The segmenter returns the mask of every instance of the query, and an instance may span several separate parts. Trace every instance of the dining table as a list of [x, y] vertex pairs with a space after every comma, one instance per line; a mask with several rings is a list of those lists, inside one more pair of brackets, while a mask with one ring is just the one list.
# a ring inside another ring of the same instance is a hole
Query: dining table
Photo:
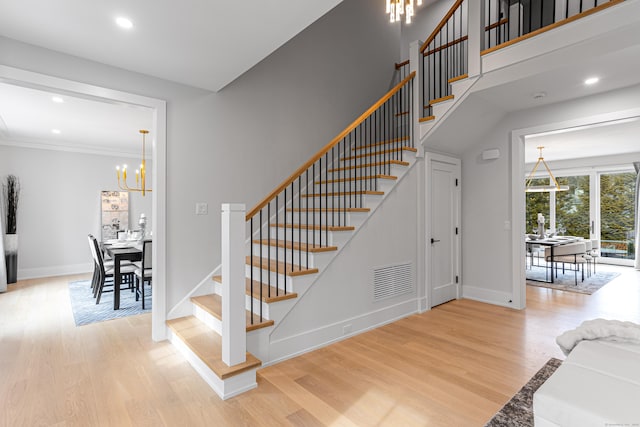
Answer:
[[114, 310], [118, 310], [120, 307], [120, 285], [122, 281], [121, 266], [122, 261], [140, 261], [142, 258], [142, 248], [138, 240], [134, 241], [127, 241], [121, 242], [119, 241], [114, 243], [106, 242], [102, 243], [103, 250], [112, 258], [114, 265], [114, 269], [113, 273], [114, 277]]
[[[527, 235], [525, 238], [525, 243], [527, 247], [527, 253], [532, 253], [532, 266], [533, 264], [533, 252], [532, 250], [534, 245], [539, 245], [550, 249], [550, 259], [554, 260], [554, 249], [561, 245], [575, 242], [579, 240], [579, 237], [569, 236], [559, 236], [540, 238], [533, 235]], [[527, 280], [549, 283], [554, 283], [553, 264], [552, 262], [550, 266], [545, 266], [546, 271], [545, 278], [550, 270], [550, 279], [548, 280], [544, 280], [527, 277]]]

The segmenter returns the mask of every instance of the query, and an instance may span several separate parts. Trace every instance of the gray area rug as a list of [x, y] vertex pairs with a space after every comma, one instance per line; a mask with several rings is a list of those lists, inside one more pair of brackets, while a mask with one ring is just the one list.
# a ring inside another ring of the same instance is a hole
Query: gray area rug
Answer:
[[502, 408], [494, 416], [484, 427], [534, 427], [533, 412], [533, 395], [538, 388], [552, 375], [561, 364], [561, 360], [552, 357]]
[[[575, 283], [574, 271], [565, 271], [564, 276], [559, 269], [557, 278], [554, 278], [554, 283], [548, 283], [529, 280], [525, 281], [527, 285], [585, 294], [592, 294], [621, 274], [614, 272], [598, 272], [589, 276], [585, 273], [584, 281], [581, 281], [581, 272], [578, 272], [577, 287]], [[545, 280], [545, 269], [540, 267], [534, 267], [531, 269], [527, 269], [525, 273], [527, 279], [533, 278], [534, 279]]]
[[71, 304], [76, 326], [80, 326], [93, 323], [140, 314], [151, 312], [151, 287], [147, 284], [145, 287], [145, 310], [142, 310], [141, 301], [135, 301], [135, 293], [124, 289], [120, 293], [120, 310], [113, 310], [113, 292], [103, 293], [101, 299], [100, 304], [96, 305], [91, 288], [91, 280], [72, 281], [68, 285]]

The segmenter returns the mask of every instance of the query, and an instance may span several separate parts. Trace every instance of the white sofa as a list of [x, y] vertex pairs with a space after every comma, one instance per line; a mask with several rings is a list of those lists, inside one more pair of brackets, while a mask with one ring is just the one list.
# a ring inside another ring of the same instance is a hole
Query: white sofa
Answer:
[[534, 422], [536, 427], [560, 426], [565, 427], [587, 427], [640, 426], [640, 345], [625, 343], [596, 340], [586, 340], [580, 342], [556, 371], [534, 394], [533, 399]]

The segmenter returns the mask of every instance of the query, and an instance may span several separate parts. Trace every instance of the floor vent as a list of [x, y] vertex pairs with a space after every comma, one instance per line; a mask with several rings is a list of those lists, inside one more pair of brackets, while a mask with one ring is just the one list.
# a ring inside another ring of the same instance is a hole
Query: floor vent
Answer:
[[413, 286], [412, 267], [410, 262], [405, 264], [401, 264], [377, 268], [373, 272], [373, 283], [374, 301], [378, 301], [412, 292], [414, 288]]

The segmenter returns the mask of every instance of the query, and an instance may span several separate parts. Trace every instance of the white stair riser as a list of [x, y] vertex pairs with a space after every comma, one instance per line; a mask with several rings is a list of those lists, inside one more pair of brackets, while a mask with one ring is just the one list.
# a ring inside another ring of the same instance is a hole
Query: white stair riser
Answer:
[[[245, 309], [251, 312], [251, 303], [253, 300], [253, 309], [254, 313], [259, 314], [260, 306], [261, 303], [259, 299], [254, 298], [247, 294], [245, 300]], [[262, 312], [263, 318], [267, 319], [271, 319], [270, 315], [269, 304], [262, 302]]]
[[[289, 249], [273, 247], [272, 245], [270, 252], [267, 251], [268, 247], [267, 245], [262, 245], [262, 253], [264, 258], [270, 257], [274, 260], [282, 261], [286, 260], [287, 263], [291, 263], [292, 255], [295, 264], [299, 264], [299, 254], [301, 254], [303, 264], [306, 265], [307, 258], [307, 252]], [[325, 252], [308, 252], [309, 266], [312, 267], [321, 269], [327, 265], [329, 261], [333, 256], [334, 251], [329, 251]], [[260, 256], [260, 244], [253, 244], [254, 256]]]
[[272, 227], [271, 232], [272, 238], [277, 238], [281, 240], [306, 243], [309, 242], [324, 245], [334, 246], [341, 242], [345, 242], [351, 235], [354, 231], [331, 231], [309, 230], [294, 228]]
[[388, 161], [395, 160], [402, 161], [406, 161], [407, 156], [410, 151], [403, 151], [402, 153], [398, 152], [385, 153], [369, 154], [365, 156], [354, 159], [341, 159], [340, 164], [339, 162], [340, 167], [344, 167], [348, 166], [357, 165], [363, 163], [369, 164], [370, 163]]
[[[266, 284], [270, 283], [271, 286], [276, 287], [276, 283], [278, 288], [284, 290], [286, 284], [286, 291], [289, 292], [293, 290], [291, 281], [291, 277], [285, 275], [284, 271], [276, 273], [275, 271], [269, 271], [265, 269], [261, 269], [258, 267], [253, 267], [253, 280], [257, 281], [261, 281]], [[245, 272], [247, 278], [250, 278], [251, 270], [251, 266], [246, 265]]]
[[211, 329], [220, 335], [222, 334], [222, 322], [214, 316], [209, 313], [196, 304], [193, 304], [193, 315]]
[[397, 149], [403, 147], [411, 146], [411, 141], [405, 140], [394, 143], [390, 143], [382, 145], [372, 147], [360, 148], [356, 150], [350, 152], [347, 156], [366, 154], [371, 154], [369, 153], [393, 149]]
[[395, 180], [391, 179], [377, 179], [373, 179], [359, 180], [355, 181], [337, 182], [325, 184], [316, 184], [314, 187], [314, 192], [326, 191], [331, 192], [343, 192], [364, 191], [368, 190], [373, 191], [381, 191], [385, 192], [389, 190], [393, 187]]
[[[306, 197], [302, 199], [301, 208], [328, 208], [333, 209], [342, 208], [349, 205], [349, 200], [351, 200], [351, 207], [358, 207], [371, 208], [376, 206], [382, 199], [383, 195], [371, 194], [357, 194], [359, 195], [341, 196], [330, 196]], [[316, 200], [314, 205], [314, 203], [312, 199]]]
[[440, 102], [437, 103], [432, 106], [433, 115], [436, 117], [441, 117], [453, 106], [455, 99], [456, 98]]
[[292, 223], [296, 224], [300, 223], [305, 224], [313, 224], [317, 225], [322, 224], [332, 223], [332, 217], [335, 216], [335, 223], [338, 224], [338, 215], [340, 216], [339, 225], [356, 226], [360, 225], [365, 220], [368, 215], [368, 212], [300, 212], [300, 216], [297, 212], [287, 212], [287, 223]]

